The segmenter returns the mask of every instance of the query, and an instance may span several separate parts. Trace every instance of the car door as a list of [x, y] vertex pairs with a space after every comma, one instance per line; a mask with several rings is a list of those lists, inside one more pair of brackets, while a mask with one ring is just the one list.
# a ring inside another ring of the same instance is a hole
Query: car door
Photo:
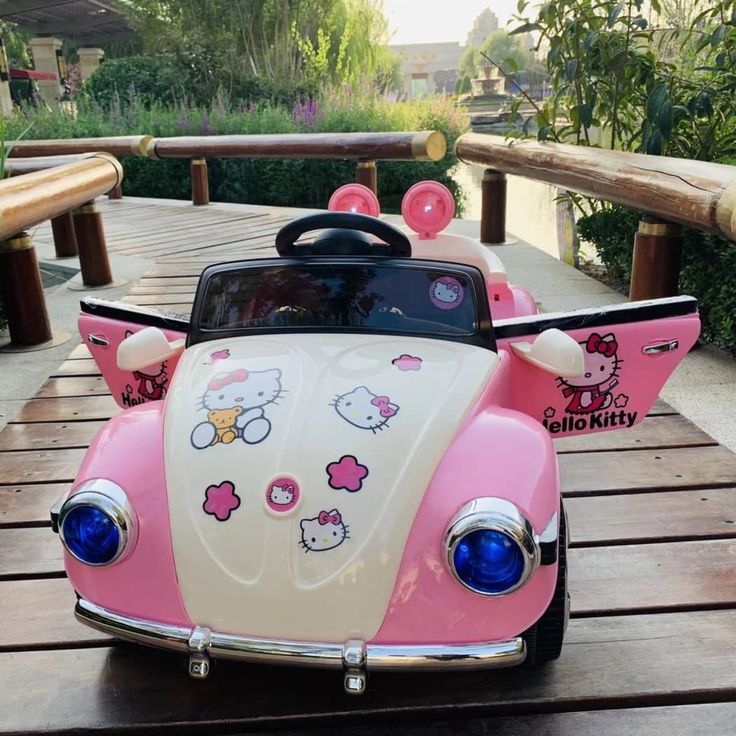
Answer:
[[122, 371], [117, 364], [117, 350], [120, 343], [128, 336], [146, 327], [153, 326], [161, 328], [169, 340], [186, 337], [189, 323], [188, 316], [165, 313], [120, 302], [107, 301], [95, 298], [86, 298], [81, 301], [78, 325], [81, 336], [91, 353], [107, 384], [116, 403], [124, 408], [164, 398], [180, 355], [137, 371]]
[[[540, 315], [501, 321], [494, 327], [498, 348], [507, 352], [510, 363], [510, 406], [539, 420], [554, 438], [631, 427], [644, 419], [666, 381], [697, 340], [700, 330], [696, 299], [684, 296], [564, 313]], [[585, 368], [580, 376], [562, 377], [539, 367], [524, 359], [514, 344], [532, 343], [543, 331], [557, 328], [570, 336], [582, 347]]]

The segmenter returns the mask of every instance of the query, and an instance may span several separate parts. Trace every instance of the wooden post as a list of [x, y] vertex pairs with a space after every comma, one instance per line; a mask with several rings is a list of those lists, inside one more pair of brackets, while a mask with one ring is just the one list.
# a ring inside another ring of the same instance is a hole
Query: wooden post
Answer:
[[78, 247], [82, 281], [85, 286], [104, 286], [112, 284], [113, 279], [108, 256], [101, 214], [95, 202], [89, 202], [75, 210], [73, 215]]
[[487, 244], [500, 244], [506, 242], [506, 213], [507, 183], [505, 173], [491, 169], [485, 169], [482, 184], [482, 195], [480, 237], [481, 242]]
[[7, 313], [10, 336], [12, 345], [32, 346], [51, 341], [53, 337], [45, 302], [42, 283], [34, 248], [30, 236], [24, 231], [11, 238], [0, 242], [0, 289], [3, 295], [4, 306]]
[[119, 184], [112, 189], [108, 192], [108, 198], [111, 200], [118, 200], [123, 198], [122, 186]]
[[209, 204], [209, 193], [207, 163], [205, 158], [193, 158], [190, 163], [192, 190], [192, 201], [193, 205], [198, 206]]
[[78, 256], [78, 248], [72, 212], [68, 212], [51, 219], [51, 223], [54, 241], [55, 251], [57, 258], [66, 258]]
[[356, 182], [367, 187], [377, 195], [377, 170], [375, 161], [360, 161], [357, 163], [356, 174]]
[[644, 216], [640, 222], [634, 246], [629, 299], [635, 301], [674, 296], [678, 294], [678, 288], [683, 238], [681, 226], [660, 220], [651, 216]]

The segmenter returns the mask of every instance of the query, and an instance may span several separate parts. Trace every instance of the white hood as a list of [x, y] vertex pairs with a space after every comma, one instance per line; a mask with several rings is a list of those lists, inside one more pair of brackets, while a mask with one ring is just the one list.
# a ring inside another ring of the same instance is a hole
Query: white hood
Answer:
[[166, 403], [164, 427], [166, 476], [175, 561], [183, 602], [193, 622], [220, 631], [269, 638], [341, 641], [354, 637], [369, 639], [381, 628], [407, 538], [427, 485], [463, 418], [473, 407], [499, 361], [494, 352], [461, 344], [427, 339], [363, 335], [289, 334], [206, 342], [188, 349], [179, 363]]

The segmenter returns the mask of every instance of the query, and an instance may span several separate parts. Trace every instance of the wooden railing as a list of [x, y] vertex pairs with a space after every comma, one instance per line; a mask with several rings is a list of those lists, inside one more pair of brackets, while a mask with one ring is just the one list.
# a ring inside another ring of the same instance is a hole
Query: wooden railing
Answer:
[[500, 137], [470, 133], [457, 140], [456, 152], [461, 161], [487, 167], [483, 180], [483, 205], [481, 225], [481, 241], [491, 244], [503, 242], [505, 235], [506, 174], [522, 176], [605, 201], [630, 207], [643, 213], [634, 245], [630, 298], [634, 300], [677, 295], [682, 245], [681, 225], [709, 231], [732, 240], [736, 239], [736, 167], [698, 161], [645, 155], [578, 146], [532, 141], [510, 141]]
[[93, 202], [94, 198], [118, 186], [122, 178], [122, 168], [115, 157], [105, 154], [94, 154], [76, 161], [0, 181], [0, 285], [7, 314], [12, 345], [16, 347], [35, 346], [53, 341], [53, 336], [45, 304], [42, 285], [35, 252], [27, 229], [48, 219], [68, 218], [77, 245], [83, 284], [87, 286], [103, 286], [111, 283], [112, 279], [100, 214]]
[[[338, 133], [208, 136], [191, 136], [164, 138], [154, 138], [150, 136], [130, 136], [92, 139], [25, 141], [17, 143], [11, 153], [12, 159], [31, 156], [54, 156], [103, 151], [115, 156], [143, 156], [154, 159], [190, 158], [193, 204], [202, 205], [210, 203], [206, 158], [331, 159], [356, 160], [356, 180], [376, 192], [377, 186], [376, 160], [438, 160], [444, 157], [446, 150], [446, 140], [438, 130], [413, 132]], [[121, 196], [120, 192], [116, 190], [112, 196]]]

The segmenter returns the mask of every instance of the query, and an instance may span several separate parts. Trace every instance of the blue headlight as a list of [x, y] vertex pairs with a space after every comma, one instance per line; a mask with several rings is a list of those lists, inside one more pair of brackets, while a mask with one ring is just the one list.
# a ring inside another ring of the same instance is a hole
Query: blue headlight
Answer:
[[100, 566], [109, 565], [121, 560], [134, 549], [137, 538], [137, 528], [136, 517], [123, 489], [111, 481], [103, 479], [89, 479], [64, 501], [58, 513], [59, 535], [70, 554], [87, 565]]
[[467, 534], [456, 544], [453, 554], [453, 565], [457, 576], [469, 588], [485, 594], [500, 594], [515, 588], [523, 578], [525, 571], [525, 557], [519, 544], [506, 533], [492, 529], [478, 529]]
[[94, 565], [102, 565], [109, 564], [118, 556], [121, 542], [121, 531], [115, 520], [101, 509], [91, 505], [78, 505], [67, 512], [64, 516], [61, 529], [64, 541], [71, 554], [84, 563]]

